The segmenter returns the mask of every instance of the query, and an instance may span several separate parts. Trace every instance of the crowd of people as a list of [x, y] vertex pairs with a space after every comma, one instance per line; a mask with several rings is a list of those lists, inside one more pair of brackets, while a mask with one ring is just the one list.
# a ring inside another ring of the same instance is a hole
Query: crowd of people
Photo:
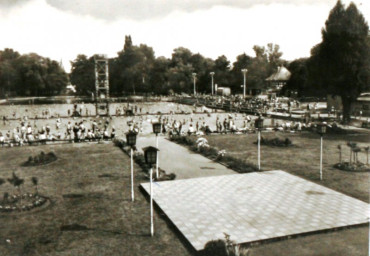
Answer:
[[115, 127], [110, 125], [110, 119], [108, 118], [102, 121], [91, 120], [91, 122], [87, 122], [85, 119], [74, 123], [70, 121], [63, 124], [61, 118], [56, 118], [55, 126], [51, 126], [48, 124], [37, 127], [37, 120], [29, 121], [24, 120], [19, 123], [19, 125], [12, 130], [9, 130], [5, 133], [0, 132], [0, 146], [4, 146], [7, 145], [12, 146], [16, 145], [21, 146], [25, 144], [41, 143], [42, 144], [48, 141], [66, 140], [74, 142], [89, 141], [112, 140], [116, 134]]

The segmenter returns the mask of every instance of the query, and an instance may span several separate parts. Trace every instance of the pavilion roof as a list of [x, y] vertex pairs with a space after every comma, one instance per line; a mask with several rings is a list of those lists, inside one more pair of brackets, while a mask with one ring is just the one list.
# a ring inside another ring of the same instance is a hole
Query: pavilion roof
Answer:
[[279, 66], [277, 72], [273, 73], [270, 77], [266, 78], [266, 81], [288, 81], [291, 75], [290, 71], [286, 68], [283, 66]]

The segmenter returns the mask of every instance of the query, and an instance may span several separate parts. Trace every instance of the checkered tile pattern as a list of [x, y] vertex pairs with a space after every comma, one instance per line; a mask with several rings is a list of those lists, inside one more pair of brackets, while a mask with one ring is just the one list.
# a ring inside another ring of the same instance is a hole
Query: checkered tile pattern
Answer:
[[[154, 200], [189, 241], [195, 249], [201, 250], [208, 241], [225, 237], [223, 233], [228, 233], [235, 242], [242, 243], [262, 240], [314, 231], [365, 223], [369, 221], [369, 205], [361, 201], [295, 176], [282, 171], [271, 171], [259, 173], [239, 174], [161, 182], [154, 185]], [[141, 184], [149, 195], [149, 183]]]

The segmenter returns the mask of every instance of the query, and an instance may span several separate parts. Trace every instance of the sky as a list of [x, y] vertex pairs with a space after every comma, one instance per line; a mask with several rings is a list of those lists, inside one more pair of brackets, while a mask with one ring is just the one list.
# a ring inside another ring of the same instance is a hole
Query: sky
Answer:
[[[232, 64], [238, 55], [245, 53], [254, 57], [253, 45], [265, 46], [269, 43], [278, 44], [283, 54], [282, 59], [291, 60], [303, 57], [309, 57], [311, 48], [321, 42], [321, 31], [330, 12], [337, 0], [0, 0], [0, 49], [11, 48], [23, 54], [32, 52], [62, 62], [66, 71], [70, 72], [70, 62], [80, 54], [91, 56], [95, 54], [105, 54], [109, 57], [117, 57], [117, 52], [123, 49], [125, 35], [130, 35], [134, 45], [145, 44], [154, 48], [156, 57], [163, 56], [169, 58], [176, 47], [184, 47], [194, 52], [214, 59], [224, 54]], [[368, 22], [370, 15], [370, 0], [353, 0]], [[347, 6], [350, 1], [342, 0]]]

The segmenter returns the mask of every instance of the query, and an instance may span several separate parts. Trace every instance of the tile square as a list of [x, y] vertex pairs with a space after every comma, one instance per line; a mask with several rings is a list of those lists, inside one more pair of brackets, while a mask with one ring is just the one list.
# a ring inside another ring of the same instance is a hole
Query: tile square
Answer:
[[[282, 171], [271, 171], [257, 173], [239, 174], [160, 182], [158, 186], [154, 186], [154, 200], [189, 241], [196, 250], [202, 250], [207, 242], [224, 237], [224, 233], [229, 234], [231, 239], [239, 243], [253, 242], [309, 232], [353, 225], [369, 222], [369, 204], [314, 183]], [[148, 194], [149, 188], [149, 183], [140, 184]]]

